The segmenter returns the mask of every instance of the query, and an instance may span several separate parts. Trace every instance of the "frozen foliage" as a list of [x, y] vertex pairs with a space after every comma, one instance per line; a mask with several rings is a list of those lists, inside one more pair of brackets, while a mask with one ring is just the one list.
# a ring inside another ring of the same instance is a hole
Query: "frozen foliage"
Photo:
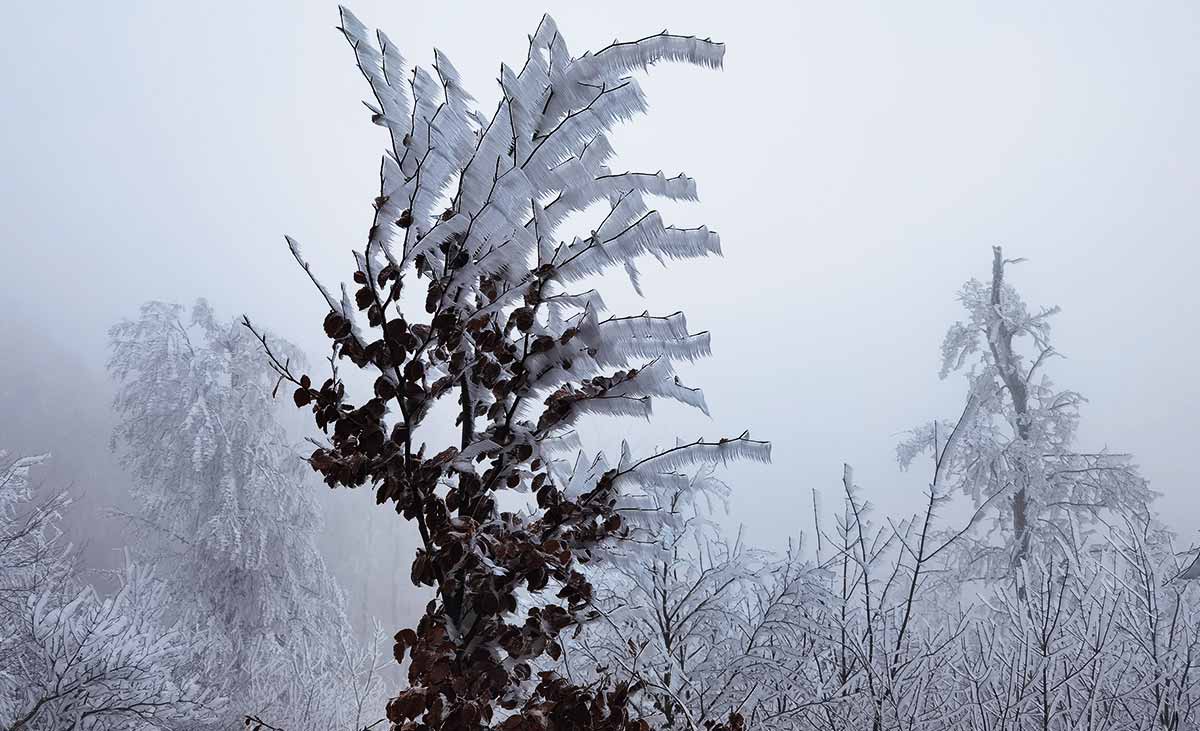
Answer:
[[197, 673], [184, 665], [192, 640], [169, 615], [162, 585], [149, 570], [129, 564], [116, 594], [105, 597], [73, 577], [70, 551], [61, 545], [55, 523], [67, 502], [61, 494], [40, 500], [28, 484], [28, 469], [42, 459], [13, 459], [0, 452], [0, 724], [6, 729], [149, 729], [207, 720], [212, 714], [212, 695], [199, 685]]
[[[293, 238], [288, 245], [330, 309], [323, 325], [336, 353], [374, 379], [372, 393], [354, 403], [337, 369], [322, 383], [294, 371], [284, 354], [259, 333], [280, 376], [294, 386], [293, 397], [330, 436], [309, 459], [332, 486], [372, 486], [377, 499], [416, 524], [422, 543], [412, 566], [412, 581], [437, 591], [418, 627], [397, 634], [396, 657], [409, 662], [409, 684], [387, 707], [395, 728], [612, 729], [645, 729], [646, 720], [628, 712], [629, 684], [579, 686], [549, 670], [531, 677], [539, 658], [561, 656], [560, 636], [598, 618], [583, 563], [629, 561], [636, 551], [613, 550], [614, 545], [643, 546], [659, 527], [677, 524], [668, 496], [682, 490], [684, 500], [699, 499], [707, 484], [690, 482], [680, 471], [735, 459], [768, 460], [769, 445], [748, 438], [687, 441], [660, 453], [636, 457], [625, 447], [617, 461], [564, 458], [585, 415], [651, 417], [654, 399], [672, 399], [707, 413], [703, 395], [681, 383], [674, 368], [709, 354], [709, 337], [691, 330], [683, 314], [610, 316], [599, 293], [584, 282], [618, 268], [640, 289], [638, 260], [668, 261], [720, 253], [718, 237], [707, 229], [670, 227], [650, 205], [651, 199], [694, 200], [695, 184], [687, 177], [613, 171], [608, 131], [647, 108], [638, 82], [630, 74], [667, 60], [717, 68], [725, 50], [720, 44], [665, 32], [573, 57], [551, 18], [543, 17], [520, 69], [500, 66], [500, 100], [490, 116], [478, 110], [446, 55], [435, 50], [432, 70], [407, 68], [395, 45], [342, 10], [342, 28], [374, 98], [366, 104], [392, 141], [380, 169], [381, 188], [364, 247], [354, 254], [354, 287], [329, 288], [317, 281]], [[425, 419], [438, 400], [453, 408], [462, 434], [455, 445], [425, 449]], [[528, 494], [528, 510], [501, 511], [497, 498], [502, 493]], [[598, 210], [602, 217], [590, 230], [569, 232], [586, 213]]]
[[186, 664], [205, 668], [204, 682], [228, 701], [228, 719], [244, 714], [268, 714], [291, 727], [349, 728], [355, 722], [352, 701], [362, 682], [371, 685], [356, 668], [365, 661], [352, 641], [340, 594], [315, 544], [320, 518], [303, 464], [275, 418], [274, 381], [257, 341], [236, 322], [221, 322], [202, 300], [185, 321], [181, 306], [157, 302], [145, 303], [138, 318], [113, 327], [110, 369], [120, 383], [115, 405], [123, 417], [113, 437], [136, 481], [133, 492], [138, 511], [128, 516], [139, 537], [138, 554], [156, 562], [166, 583], [167, 601], [197, 641]]

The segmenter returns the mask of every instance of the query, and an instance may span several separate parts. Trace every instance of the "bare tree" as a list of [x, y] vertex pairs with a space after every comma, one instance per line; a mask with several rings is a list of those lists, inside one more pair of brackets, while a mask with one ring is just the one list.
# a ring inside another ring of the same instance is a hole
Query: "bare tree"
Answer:
[[[664, 728], [699, 728], [738, 713], [753, 725], [785, 708], [793, 685], [787, 681], [801, 652], [793, 645], [795, 610], [807, 600], [807, 568], [791, 554], [782, 561], [746, 545], [742, 533], [727, 541], [701, 508], [711, 501], [685, 507], [687, 517], [677, 529], [662, 529], [635, 560], [605, 563], [592, 577], [597, 590], [595, 604], [603, 619], [594, 628], [566, 646], [564, 664], [574, 679], [615, 677], [642, 689], [632, 697], [641, 717]], [[702, 494], [723, 497], [727, 489], [706, 470], [690, 477], [688, 493], [677, 493], [660, 509], [679, 513], [684, 496]]]

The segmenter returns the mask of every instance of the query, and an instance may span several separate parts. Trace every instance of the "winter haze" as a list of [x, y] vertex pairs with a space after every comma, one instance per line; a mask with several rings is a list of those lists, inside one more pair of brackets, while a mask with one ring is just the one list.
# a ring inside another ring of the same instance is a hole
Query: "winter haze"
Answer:
[[[575, 53], [663, 30], [711, 37], [727, 45], [723, 71], [664, 64], [642, 79], [650, 112], [613, 134], [617, 169], [685, 172], [698, 182], [700, 203], [662, 205], [670, 221], [720, 232], [724, 256], [643, 268], [644, 299], [615, 274], [605, 298], [613, 312], [686, 312], [693, 330], [711, 330], [713, 356], [680, 369], [688, 384], [703, 387], [713, 417], [667, 403], [652, 424], [597, 420], [589, 448], [629, 438], [647, 451], [685, 439], [750, 432], [773, 443], [772, 464], [739, 463], [721, 474], [734, 490], [727, 523], [744, 525], [755, 544], [774, 549], [813, 527], [813, 489], [834, 504], [846, 462], [880, 516], [917, 511], [932, 465], [899, 470], [895, 448], [910, 428], [961, 412], [966, 383], [958, 373], [939, 381], [940, 349], [947, 327], [964, 316], [956, 297], [966, 279], [989, 279], [993, 244], [1026, 261], [1006, 271], [1031, 308], [1059, 305], [1052, 329], [1057, 357], [1044, 366], [1057, 384], [1084, 394], [1080, 446], [1130, 453], [1160, 498], [1157, 508], [1184, 550], [1197, 539], [1200, 414], [1195, 293], [1200, 261], [1200, 140], [1200, 11], [1193, 3], [881, 3], [413, 2], [358, 0], [347, 4], [368, 26], [384, 28], [411, 64], [429, 64], [435, 46], [450, 58], [488, 114], [499, 97], [499, 60], [519, 69], [542, 12], [550, 12]], [[87, 512], [67, 515], [67, 533], [94, 569], [120, 566], [125, 524], [107, 511], [127, 508], [129, 479], [110, 451], [114, 386], [106, 371], [109, 329], [151, 299], [190, 305], [201, 296], [225, 319], [244, 314], [305, 352], [316, 373], [329, 348], [319, 324], [327, 309], [288, 253], [283, 234], [297, 238], [317, 274], [332, 283], [345, 279], [368, 230], [386, 136], [360, 102], [370, 95], [337, 26], [334, 2], [5, 3], [8, 36], [0, 51], [0, 166], [5, 172], [0, 208], [0, 448], [19, 454], [53, 453], [34, 478], [73, 489]], [[320, 545], [351, 602], [350, 618], [361, 632], [374, 614], [388, 630], [416, 615], [427, 600], [406, 582], [413, 530], [360, 491], [320, 489], [327, 525]], [[299, 436], [312, 426], [288, 408], [287, 427]], [[398, 577], [362, 570], [395, 566]]]
[[[647, 268], [647, 307], [684, 308], [693, 323], [713, 332], [714, 356], [688, 373], [707, 393], [717, 425], [747, 429], [777, 444], [774, 465], [739, 474], [735, 516], [761, 536], [783, 536], [809, 526], [809, 488], [836, 488], [842, 461], [853, 463], [871, 498], [884, 508], [901, 508], [926, 477], [899, 475], [892, 456], [899, 432], [954, 409], [962, 384], [937, 381], [938, 349], [947, 324], [960, 316], [954, 296], [967, 276], [986, 277], [993, 243], [1030, 260], [1012, 273], [1032, 303], [1060, 306], [1054, 380], [1089, 396], [1083, 437], [1135, 454], [1175, 528], [1189, 534], [1199, 469], [1190, 460], [1200, 412], [1193, 304], [1200, 216], [1192, 201], [1199, 182], [1200, 56], [1192, 46], [1200, 16], [1189, 3], [1097, 7], [1090, 4], [935, 4], [916, 9], [877, 4], [760, 4], [608, 3], [603, 10], [577, 5], [364, 2], [353, 5], [363, 21], [385, 28], [413, 63], [431, 61], [433, 44], [448, 54], [482, 103], [496, 94], [497, 58], [518, 64], [528, 35], [547, 8], [578, 50], [661, 29], [710, 35], [728, 46], [726, 69], [716, 74], [667, 66], [645, 80], [653, 111], [617, 137], [622, 163], [695, 176], [703, 201], [676, 216], [722, 233], [724, 259], [685, 264], [677, 277]], [[298, 277], [281, 235], [299, 238], [318, 271], [339, 277], [378, 188], [376, 159], [387, 138], [365, 119], [364, 91], [327, 2], [103, 7], [60, 3], [12, 4], [6, 12], [16, 33], [3, 48], [3, 228], [5, 327], [22, 334], [4, 360], [4, 442], [45, 451], [73, 433], [73, 420], [39, 406], [70, 394], [71, 381], [95, 381], [82, 408], [103, 407], [106, 330], [148, 298], [188, 303], [203, 295], [226, 314], [247, 313], [322, 358], [321, 304]], [[687, 415], [662, 433], [715, 434], [716, 425]], [[782, 496], [795, 512], [754, 510]], [[53, 384], [38, 376], [61, 368]]]

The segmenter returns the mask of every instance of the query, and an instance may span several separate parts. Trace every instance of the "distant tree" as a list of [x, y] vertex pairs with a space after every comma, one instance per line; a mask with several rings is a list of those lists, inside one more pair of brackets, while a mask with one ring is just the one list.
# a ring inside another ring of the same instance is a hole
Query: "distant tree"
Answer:
[[[220, 322], [202, 300], [185, 322], [181, 306], [157, 302], [145, 303], [137, 320], [122, 322], [112, 329], [111, 373], [120, 381], [115, 405], [122, 417], [113, 438], [136, 481], [133, 491], [138, 510], [128, 517], [138, 536], [137, 553], [161, 567], [172, 607], [189, 622], [189, 630], [201, 637], [192, 662], [209, 670], [205, 680], [229, 700], [230, 714], [262, 713], [297, 727], [349, 727], [350, 698], [356, 675], [345, 666], [357, 654], [339, 591], [316, 546], [320, 517], [304, 465], [277, 420], [272, 395], [274, 380], [257, 341], [235, 322]], [[289, 345], [278, 343], [281, 352], [295, 352]]]
[[[571, 291], [576, 282], [620, 266], [638, 287], [637, 258], [650, 254], [661, 261], [717, 254], [718, 238], [705, 228], [669, 228], [645, 202], [650, 195], [685, 201], [695, 198], [695, 184], [687, 177], [610, 171], [607, 129], [646, 108], [639, 86], [628, 74], [664, 60], [720, 66], [724, 47], [710, 41], [662, 33], [573, 58], [550, 17], [542, 18], [520, 71], [501, 66], [501, 99], [493, 116], [478, 114], [447, 57], [435, 51], [434, 75], [419, 67], [408, 73], [394, 44], [380, 32], [374, 40], [354, 15], [342, 10], [342, 29], [374, 94], [373, 121], [389, 130], [393, 147], [382, 161], [380, 194], [365, 247], [355, 255], [354, 290], [336, 295], [313, 278], [329, 309], [323, 325], [339, 360], [348, 360], [373, 378], [372, 394], [353, 402], [337, 369], [322, 384], [298, 373], [272, 345], [272, 363], [329, 438], [309, 460], [332, 486], [373, 486], [378, 503], [392, 502], [402, 518], [415, 522], [422, 544], [412, 564], [412, 583], [437, 591], [417, 627], [396, 634], [395, 658], [409, 661], [409, 685], [387, 705], [395, 729], [646, 729], [646, 721], [630, 713], [628, 684], [580, 686], [550, 670], [531, 678], [540, 657], [560, 658], [563, 632], [578, 632], [599, 614], [580, 564], [614, 558], [613, 544], [672, 518], [648, 504], [652, 492], [679, 482], [681, 467], [738, 458], [769, 459], [769, 445], [748, 438], [698, 440], [638, 459], [625, 450], [613, 467], [577, 470], [569, 483], [552, 467], [588, 414], [649, 417], [653, 396], [705, 408], [701, 392], [681, 385], [672, 365], [708, 354], [708, 335], [690, 333], [683, 315], [603, 317], [604, 304], [596, 290]], [[438, 401], [452, 401], [460, 433], [451, 445], [426, 449], [427, 417]], [[604, 216], [587, 235], [565, 242], [555, 237], [560, 227], [597, 204]], [[518, 615], [518, 602], [532, 594], [544, 599]], [[289, 238], [293, 256], [312, 277], [297, 244]], [[499, 507], [502, 494], [516, 494], [511, 511]]]
[[1058, 389], [1041, 371], [1056, 352], [1050, 343], [1050, 319], [1059, 308], [1031, 312], [1005, 277], [1006, 266], [1022, 260], [1004, 260], [1000, 247], [994, 247], [991, 283], [970, 279], [959, 296], [969, 318], [950, 327], [942, 348], [941, 378], [954, 371], [963, 371], [968, 384], [967, 406], [958, 423], [941, 422], [919, 428], [897, 449], [901, 464], [907, 466], [919, 453], [939, 452], [949, 438], [958, 444], [939, 467], [944, 483], [955, 485], [980, 505], [998, 495], [997, 526], [1002, 528], [1007, 556], [1018, 562], [1029, 554], [1031, 543], [1057, 531], [1068, 516], [1093, 517], [1105, 512], [1144, 514], [1153, 495], [1128, 456], [1106, 450], [1080, 451], [1075, 443], [1083, 397], [1076, 392]]
[[187, 656], [191, 639], [168, 613], [161, 586], [148, 570], [129, 564], [115, 595], [104, 597], [73, 575], [73, 554], [62, 543], [57, 524], [68, 502], [62, 493], [39, 497], [29, 484], [28, 470], [44, 458], [12, 459], [0, 450], [0, 727], [10, 731], [21, 729], [150, 729], [211, 718], [212, 695], [199, 686], [197, 673], [180, 661]]

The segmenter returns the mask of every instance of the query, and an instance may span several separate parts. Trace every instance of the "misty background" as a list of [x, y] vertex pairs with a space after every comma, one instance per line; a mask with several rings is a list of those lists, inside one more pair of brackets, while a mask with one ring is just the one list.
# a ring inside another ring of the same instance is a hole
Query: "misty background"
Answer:
[[[914, 510], [929, 474], [898, 471], [893, 450], [905, 430], [961, 409], [964, 382], [937, 379], [942, 335], [962, 311], [954, 297], [966, 278], [988, 277], [992, 244], [1029, 260], [1008, 273], [1031, 306], [1056, 305], [1054, 382], [1086, 395], [1080, 446], [1133, 453], [1161, 500], [1158, 508], [1185, 548], [1197, 538], [1200, 415], [1195, 314], [1200, 231], [1199, 54], [1200, 12], [1193, 3], [1061, 4], [878, 3], [410, 2], [363, 0], [349, 5], [365, 23], [385, 29], [411, 63], [429, 64], [434, 45], [450, 57], [485, 110], [495, 103], [500, 60], [519, 68], [542, 11], [552, 12], [574, 53], [669, 28], [726, 42], [726, 68], [720, 73], [666, 66], [643, 81], [652, 111], [615, 137], [616, 168], [687, 173], [698, 180], [701, 204], [668, 208], [668, 221], [720, 231], [726, 256], [644, 271], [644, 301], [631, 291], [607, 298], [615, 313], [686, 311], [693, 330], [712, 330], [714, 357], [683, 370], [688, 382], [705, 388], [713, 420], [666, 405], [654, 426], [605, 425], [611, 445], [626, 435], [646, 450], [683, 438], [751, 433], [774, 443], [774, 465], [737, 465], [724, 475], [736, 490], [729, 523], [745, 523], [755, 543], [773, 548], [812, 526], [811, 489], [834, 493], [845, 461], [882, 514]], [[104, 512], [121, 505], [129, 482], [109, 451], [112, 386], [105, 372], [107, 329], [151, 298], [189, 304], [203, 296], [227, 318], [243, 313], [304, 349], [314, 365], [327, 353], [322, 302], [286, 250], [283, 233], [297, 237], [321, 278], [340, 282], [352, 272], [349, 250], [365, 241], [386, 136], [359, 102], [369, 95], [328, 2], [87, 3], [0, 4], [9, 31], [0, 51], [0, 182], [0, 449], [55, 455], [38, 478], [73, 487], [87, 510], [71, 512], [71, 537], [97, 569], [118, 565], [124, 525]], [[375, 507], [370, 492], [325, 491], [328, 557], [356, 606], [387, 621], [426, 600], [405, 593], [412, 537], [391, 511]], [[284, 409], [299, 436], [304, 414]]]

